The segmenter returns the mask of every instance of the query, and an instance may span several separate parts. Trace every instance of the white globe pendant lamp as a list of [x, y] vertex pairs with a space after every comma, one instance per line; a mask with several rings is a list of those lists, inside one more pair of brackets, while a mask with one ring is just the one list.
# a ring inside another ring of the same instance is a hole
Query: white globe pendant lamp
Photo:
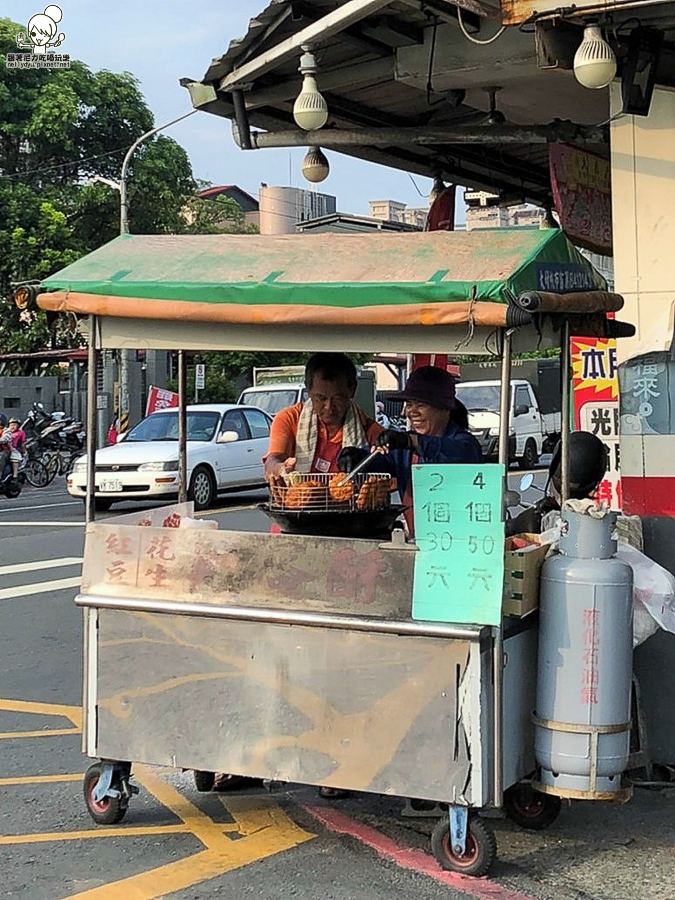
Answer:
[[312, 183], [319, 183], [325, 180], [328, 176], [330, 171], [330, 167], [328, 159], [319, 147], [313, 147], [309, 149], [302, 162], [301, 168], [302, 174], [306, 180]]
[[596, 24], [589, 24], [585, 27], [583, 39], [575, 54], [573, 65], [575, 77], [580, 84], [589, 89], [599, 89], [607, 87], [612, 81], [617, 71], [617, 63], [615, 55], [611, 47], [603, 37], [600, 27]]
[[304, 76], [301, 91], [295, 101], [293, 108], [293, 114], [296, 124], [301, 128], [307, 131], [317, 130], [326, 124], [328, 117], [328, 108], [325, 100], [318, 89], [315, 75], [318, 69], [314, 55], [310, 51], [308, 47], [302, 47], [304, 52], [300, 60], [299, 70]]

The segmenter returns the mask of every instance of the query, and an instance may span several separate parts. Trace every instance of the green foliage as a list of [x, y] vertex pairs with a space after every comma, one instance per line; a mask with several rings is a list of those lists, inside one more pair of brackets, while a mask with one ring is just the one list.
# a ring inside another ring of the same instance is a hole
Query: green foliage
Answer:
[[[124, 153], [136, 139], [153, 127], [153, 119], [135, 79], [130, 73], [94, 72], [78, 61], [72, 60], [70, 69], [8, 69], [5, 64], [6, 53], [16, 51], [16, 33], [26, 27], [0, 18], [0, 351], [30, 352], [50, 347], [69, 347], [78, 341], [59, 319], [51, 333], [45, 315], [39, 311], [19, 313], [13, 302], [13, 283], [40, 280], [115, 237], [119, 232], [119, 192], [111, 185], [89, 180], [98, 176], [118, 182]], [[128, 172], [129, 225], [133, 233], [196, 233], [208, 218], [205, 213], [189, 225], [184, 215], [197, 188], [186, 152], [173, 140], [163, 135], [143, 143], [133, 155]], [[236, 204], [229, 200], [227, 230], [236, 230], [243, 217]], [[221, 231], [216, 224], [202, 230]]]
[[[225, 403], [236, 402], [239, 393], [234, 383], [226, 377], [221, 366], [218, 365], [218, 360], [212, 358], [226, 355], [213, 353], [203, 355], [211, 358], [206, 364], [205, 375], [205, 387], [199, 391], [198, 398], [200, 403]], [[194, 398], [195, 390], [195, 365], [191, 362], [188, 367], [187, 378], [187, 396], [190, 400]], [[179, 388], [175, 379], [169, 382], [168, 389], [175, 391]]]
[[[254, 368], [282, 366], [304, 365], [311, 353], [296, 353], [245, 351], [233, 351], [229, 352], [209, 352], [190, 354], [187, 377], [187, 394], [191, 399], [194, 395], [195, 364], [205, 363], [205, 389], [199, 392], [199, 402], [236, 402], [242, 389], [252, 384]], [[350, 358], [359, 366], [372, 358], [372, 354], [350, 354]], [[169, 383], [169, 389], [177, 391], [177, 383], [175, 379]]]
[[[492, 354], [488, 355], [484, 354], [468, 355], [453, 355], [449, 357], [449, 362], [455, 365], [467, 365], [475, 363], [488, 362], [494, 362], [498, 357]], [[550, 348], [552, 349], [530, 351], [519, 353], [513, 355], [513, 360], [533, 359], [556, 358], [560, 356], [560, 352], [559, 348]]]

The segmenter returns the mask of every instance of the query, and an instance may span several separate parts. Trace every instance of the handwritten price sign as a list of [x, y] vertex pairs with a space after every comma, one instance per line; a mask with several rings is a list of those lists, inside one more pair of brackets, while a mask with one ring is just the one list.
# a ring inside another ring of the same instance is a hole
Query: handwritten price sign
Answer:
[[412, 615], [414, 619], [455, 623], [497, 625], [501, 619], [504, 567], [504, 533], [502, 488], [504, 479], [504, 466], [495, 464], [477, 465], [461, 464], [433, 465], [414, 465], [412, 471], [416, 542], [419, 548], [415, 562]]

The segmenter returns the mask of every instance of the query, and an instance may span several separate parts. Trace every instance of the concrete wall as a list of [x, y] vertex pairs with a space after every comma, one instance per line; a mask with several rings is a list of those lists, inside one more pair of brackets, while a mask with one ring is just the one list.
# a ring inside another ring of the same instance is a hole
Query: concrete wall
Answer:
[[33, 402], [42, 402], [49, 411], [56, 409], [63, 409], [63, 397], [59, 393], [59, 378], [50, 376], [35, 377], [27, 376], [0, 376], [0, 411], [9, 417], [15, 416], [23, 421]]
[[[635, 324], [638, 330], [636, 339], [618, 341], [620, 361], [633, 356], [639, 341], [648, 337], [675, 298], [675, 145], [675, 92], [659, 88], [654, 94], [649, 117], [623, 116], [611, 124], [611, 150], [615, 279], [616, 290], [625, 297], [626, 305], [620, 317]], [[612, 85], [612, 110], [615, 114], [620, 108], [620, 84]]]

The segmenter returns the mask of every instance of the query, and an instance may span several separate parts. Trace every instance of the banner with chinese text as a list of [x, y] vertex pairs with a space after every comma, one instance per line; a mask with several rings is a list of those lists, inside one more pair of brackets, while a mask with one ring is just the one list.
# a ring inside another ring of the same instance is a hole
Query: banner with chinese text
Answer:
[[600, 254], [612, 255], [612, 231], [610, 166], [607, 160], [581, 149], [560, 143], [550, 143], [549, 148], [549, 163], [551, 182], [556, 211], [559, 216], [562, 229], [574, 244]]
[[612, 509], [618, 511], [622, 510], [622, 500], [619, 465], [620, 461], [619, 440], [619, 410], [616, 341], [612, 339], [572, 338], [571, 349], [573, 371], [574, 429], [587, 431], [594, 434], [604, 442], [609, 451], [609, 466], [607, 474], [600, 486], [597, 495], [598, 499], [607, 501]]
[[178, 406], [178, 394], [174, 392], [161, 388], [150, 386], [147, 399], [145, 416], [147, 416], [159, 410], [169, 408], [173, 408]]

